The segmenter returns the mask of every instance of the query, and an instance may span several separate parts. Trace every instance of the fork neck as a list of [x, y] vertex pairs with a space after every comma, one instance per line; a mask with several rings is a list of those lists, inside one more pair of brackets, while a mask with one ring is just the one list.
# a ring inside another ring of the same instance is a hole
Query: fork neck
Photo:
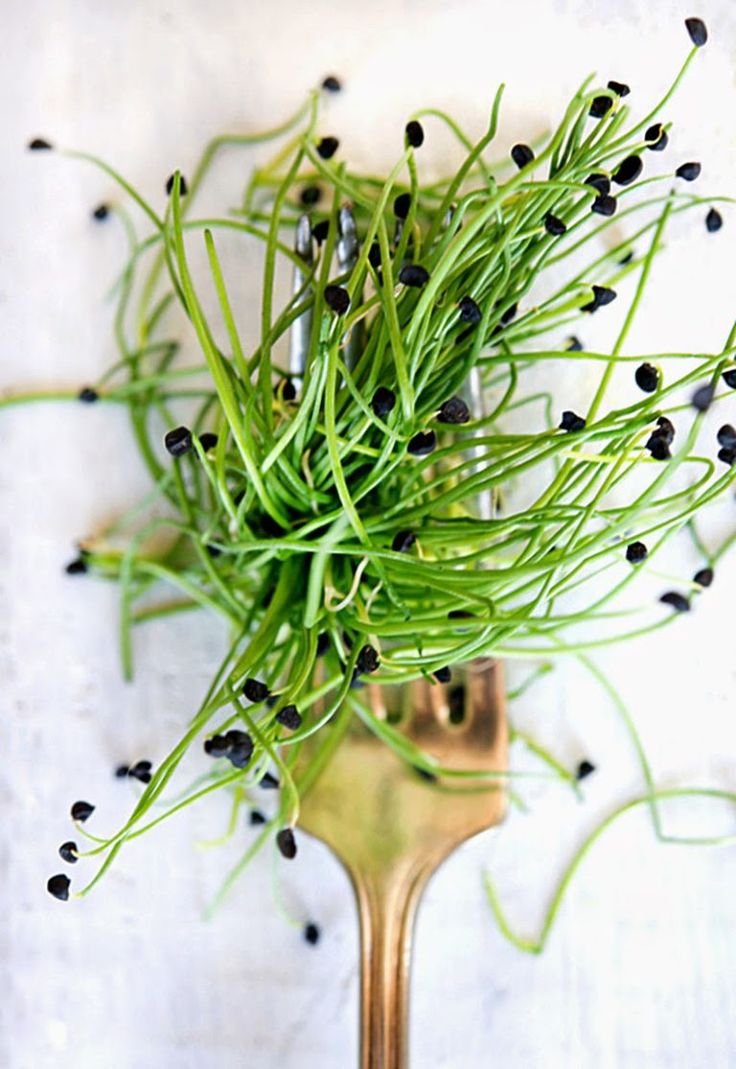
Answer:
[[417, 905], [432, 868], [424, 868], [414, 873], [380, 872], [363, 877], [353, 873], [353, 881], [360, 917], [361, 948], [361, 1036], [360, 1069], [408, 1069], [408, 1005], [412, 938]]

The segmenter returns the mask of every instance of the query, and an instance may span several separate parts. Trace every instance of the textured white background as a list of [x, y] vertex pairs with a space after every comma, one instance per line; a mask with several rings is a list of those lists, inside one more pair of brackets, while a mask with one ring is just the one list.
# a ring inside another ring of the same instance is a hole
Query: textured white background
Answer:
[[[357, 1047], [356, 925], [346, 880], [325, 851], [306, 841], [282, 888], [290, 912], [323, 926], [323, 942], [309, 948], [273, 905], [270, 857], [261, 857], [210, 925], [199, 916], [238, 850], [198, 851], [195, 841], [220, 834], [226, 811], [217, 800], [131, 847], [91, 898], [63, 905], [45, 894], [46, 877], [63, 868], [54, 851], [69, 834], [68, 805], [81, 796], [99, 806], [89, 828], [112, 831], [132, 802], [132, 788], [110, 777], [117, 762], [163, 755], [203, 690], [223, 638], [216, 624], [191, 616], [139, 632], [135, 684], [120, 682], [116, 645], [116, 591], [100, 583], [68, 580], [61, 572], [77, 538], [97, 528], [146, 486], [120, 411], [72, 406], [5, 411], [0, 417], [0, 703], [2, 710], [0, 1064], [9, 1069], [297, 1069], [343, 1069], [354, 1064]], [[675, 0], [345, 1], [159, 0], [112, 4], [91, 0], [3, 0], [0, 315], [0, 385], [76, 385], [95, 378], [112, 356], [108, 309], [101, 301], [124, 251], [118, 227], [91, 224], [89, 210], [116, 191], [104, 177], [71, 161], [23, 152], [35, 134], [100, 153], [161, 205], [163, 180], [174, 167], [191, 168], [201, 145], [214, 131], [261, 128], [282, 119], [321, 76], [334, 70], [348, 86], [322, 124], [354, 161], [380, 168], [395, 157], [407, 113], [430, 102], [453, 111], [478, 135], [498, 80], [509, 82], [499, 149], [543, 131], [590, 69], [632, 84], [632, 107], [642, 110], [668, 82], [688, 47], [681, 19], [695, 12], [708, 19], [712, 39], [669, 114], [676, 123], [667, 160], [702, 159], [702, 191], [733, 192], [736, 3], [703, 0], [697, 13]], [[633, 815], [609, 832], [582, 867], [543, 958], [522, 957], [498, 935], [484, 900], [479, 874], [489, 864], [518, 927], [535, 932], [550, 888], [575, 843], [606, 811], [642, 789], [629, 745], [606, 701], [579, 669], [569, 664], [525, 699], [515, 714], [571, 764], [588, 755], [600, 766], [579, 806], [558, 787], [532, 792], [532, 808], [453, 857], [428, 891], [418, 924], [411, 1027], [413, 1069], [557, 1067], [722, 1069], [735, 1063], [736, 853], [657, 846], [644, 815]], [[736, 749], [731, 561], [688, 619], [660, 636], [602, 657], [634, 711], [660, 783], [733, 786]], [[655, 349], [718, 348], [734, 313], [734, 213], [726, 212], [726, 227], [709, 238], [699, 217], [677, 228], [630, 345]], [[713, 833], [734, 829], [733, 813], [704, 806], [675, 824]], [[256, 283], [246, 275], [242, 299], [253, 301]]]

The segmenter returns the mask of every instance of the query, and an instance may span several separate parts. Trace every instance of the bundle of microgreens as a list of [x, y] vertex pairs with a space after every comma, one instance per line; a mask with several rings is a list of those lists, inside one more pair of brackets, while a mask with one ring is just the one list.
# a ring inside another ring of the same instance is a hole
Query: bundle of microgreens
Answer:
[[[115, 579], [120, 583], [122, 653], [126, 674], [131, 672], [131, 631], [154, 616], [205, 608], [226, 618], [233, 641], [195, 717], [155, 772], [146, 761], [131, 771], [146, 787], [126, 824], [108, 838], [94, 838], [84, 856], [105, 855], [91, 888], [125, 842], [215, 789], [232, 789], [234, 818], [255, 785], [281, 785], [278, 817], [266, 824], [227, 882], [273, 833], [284, 856], [294, 855], [300, 784], [293, 771], [308, 738], [310, 757], [298, 775], [316, 774], [336, 721], [357, 715], [406, 761], [428, 774], [442, 774], [439, 764], [374, 716], [360, 689], [368, 672], [379, 682], [402, 683], [424, 674], [448, 682], [452, 666], [483, 655], [545, 659], [664, 628], [711, 579], [720, 548], [682, 589], [666, 592], [647, 623], [633, 624], [610, 606], [666, 542], [730, 487], [736, 473], [736, 432], [726, 424], [710, 457], [696, 447], [704, 412], [736, 385], [733, 330], [718, 354], [668, 353], [646, 358], [625, 353], [626, 340], [669, 220], [704, 203], [689, 190], [701, 167], [687, 160], [657, 177], [639, 179], [651, 154], [667, 148], [668, 126], [662, 113], [707, 34], [701, 21], [689, 19], [692, 48], [671, 88], [646, 118], [631, 124], [623, 84], [581, 85], [554, 133], [540, 146], [515, 145], [510, 160], [490, 163], [485, 155], [496, 134], [502, 91], [496, 93], [486, 134], [474, 145], [451, 117], [433, 109], [415, 113], [406, 127], [404, 151], [386, 179], [355, 173], [341, 157], [337, 139], [317, 135], [320, 90], [284, 126], [260, 136], [221, 136], [210, 143], [189, 182], [175, 171], [162, 215], [109, 166], [83, 153], [116, 181], [152, 229], [140, 237], [126, 208], [102, 206], [93, 213], [100, 221], [114, 210], [130, 238], [130, 257], [118, 283], [115, 328], [120, 358], [96, 384], [73, 395], [85, 402], [125, 404], [154, 488], [143, 504], [154, 516], [142, 523], [140, 506], [84, 548], [67, 570]], [[238, 208], [219, 218], [197, 219], [192, 206], [220, 150], [285, 138], [272, 162], [253, 172]], [[237, 329], [231, 288], [218, 257], [217, 234], [224, 230], [264, 244], [260, 340], [253, 349]], [[626, 276], [636, 279], [633, 297], [610, 353], [585, 351], [574, 336], [560, 348], [561, 328], [605, 308]], [[558, 412], [532, 376], [547, 360], [601, 370], [585, 413]], [[466, 154], [455, 176], [423, 185], [417, 169], [425, 116], [446, 125]], [[177, 366], [178, 341], [166, 330], [173, 304], [180, 303], [202, 351], [200, 366]], [[204, 776], [167, 805], [163, 795], [189, 747], [205, 748]], [[273, 349], [299, 330], [305, 339], [303, 375], [277, 367]], [[609, 408], [607, 392], [614, 368], [630, 368], [631, 403]], [[283, 308], [275, 307], [277, 270], [295, 269], [297, 288]], [[489, 411], [468, 408], [467, 380], [479, 368]], [[618, 703], [641, 759], [657, 831], [656, 792], [633, 723]], [[528, 504], [510, 510], [506, 491], [521, 481], [540, 489]], [[205, 245], [211, 277], [196, 281], [189, 257], [193, 243]], [[337, 247], [346, 237], [346, 220], [354, 220], [359, 244], [347, 269]], [[576, 779], [532, 739], [524, 739], [551, 769], [577, 788]], [[625, 219], [627, 238], [583, 257]], [[558, 287], [541, 301], [534, 289], [547, 268]], [[68, 898], [69, 879], [60, 875], [48, 882], [51, 893]], [[203, 312], [204, 291], [217, 294], [218, 321]], [[77, 802], [73, 812], [79, 831], [94, 807]], [[177, 593], [152, 606], [150, 591], [164, 584]], [[508, 422], [526, 408], [528, 430], [510, 432]], [[483, 493], [495, 500], [490, 519], [475, 504]], [[591, 624], [606, 620], [606, 637], [590, 638]], [[722, 217], [711, 205], [706, 228], [718, 230]], [[81, 851], [66, 842], [61, 856], [75, 862]], [[184, 426], [176, 408], [185, 398], [191, 414]], [[306, 208], [312, 230], [298, 240]], [[507, 936], [508, 930], [490, 885], [492, 902]], [[332, 76], [321, 91], [341, 89]], [[126, 548], [112, 547], [127, 529]]]

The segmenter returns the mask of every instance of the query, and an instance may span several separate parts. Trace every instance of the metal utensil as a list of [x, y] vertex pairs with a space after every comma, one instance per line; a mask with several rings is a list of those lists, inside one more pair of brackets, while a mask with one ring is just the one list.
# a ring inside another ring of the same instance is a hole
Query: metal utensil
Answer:
[[[373, 717], [389, 722], [449, 772], [438, 779], [410, 767], [356, 715], [319, 777], [304, 790], [299, 823], [303, 829], [329, 846], [347, 870], [354, 890], [360, 918], [361, 946], [361, 1069], [407, 1069], [408, 988], [414, 918], [422, 891], [437, 866], [466, 839], [500, 822], [506, 810], [502, 779], [492, 775], [506, 771], [508, 743], [502, 668], [497, 661], [477, 660], [464, 667], [465, 684], [450, 694], [446, 685], [424, 679], [414, 681], [405, 688], [369, 684], [367, 693]], [[338, 266], [342, 273], [351, 268], [357, 255], [357, 232], [350, 208], [342, 208], [339, 219]], [[290, 353], [290, 370], [296, 377], [303, 372], [310, 329], [295, 322]], [[482, 398], [479, 375], [475, 369], [468, 382], [468, 400], [481, 412]], [[463, 786], [449, 771], [489, 772], [488, 780]], [[356, 331], [344, 341], [347, 367], [355, 365]], [[304, 260], [304, 216], [297, 227], [296, 250]], [[491, 518], [491, 501], [478, 501], [480, 518]], [[297, 268], [294, 283], [295, 293], [305, 282]]]

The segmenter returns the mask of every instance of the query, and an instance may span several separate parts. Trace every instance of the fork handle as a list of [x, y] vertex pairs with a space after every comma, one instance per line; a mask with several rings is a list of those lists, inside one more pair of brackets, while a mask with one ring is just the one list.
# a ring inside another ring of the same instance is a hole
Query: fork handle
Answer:
[[357, 874], [352, 874], [360, 919], [361, 986], [361, 1010], [360, 1069], [408, 1069], [408, 1003], [412, 940], [416, 909], [431, 869], [410, 873], [389, 872], [364, 878]]

